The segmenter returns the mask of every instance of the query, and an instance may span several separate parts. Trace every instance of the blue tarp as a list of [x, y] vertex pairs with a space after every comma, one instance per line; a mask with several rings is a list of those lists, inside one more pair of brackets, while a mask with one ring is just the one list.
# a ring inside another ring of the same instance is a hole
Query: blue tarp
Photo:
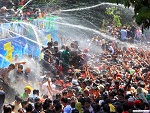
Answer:
[[38, 45], [34, 43], [24, 39], [25, 38], [20, 37], [16, 37], [14, 38], [9, 38], [0, 40], [0, 67], [3, 68], [8, 66], [11, 62], [9, 60], [5, 59], [7, 54], [7, 52], [8, 51], [4, 50], [4, 44], [9, 43], [7, 42], [11, 42], [11, 46], [14, 47], [14, 51], [12, 52], [12, 56], [14, 59], [15, 55], [18, 55], [20, 59], [21, 58], [23, 54], [30, 55], [32, 55], [33, 58], [36, 57], [40, 58], [40, 49]]
[[[35, 57], [36, 57], [40, 59], [41, 58], [41, 54], [40, 49], [38, 44], [31, 41], [30, 40], [30, 39], [36, 42], [37, 42], [36, 38], [34, 36], [28, 35], [30, 36], [27, 36], [29, 40], [25, 39], [26, 38], [19, 36], [21, 37], [14, 37], [2, 39], [0, 41], [0, 68], [8, 67], [8, 65], [12, 62], [7, 59], [6, 59], [8, 55], [8, 53], [5, 49], [4, 51], [4, 45], [8, 43], [9, 42], [11, 42], [11, 47], [15, 49], [13, 51], [12, 54], [12, 58], [14, 58], [16, 54], [17, 55], [19, 56], [19, 59], [22, 58], [22, 55], [31, 55], [33, 59]], [[58, 41], [57, 34], [57, 30], [54, 30], [50, 32], [44, 32], [42, 33], [46, 36], [45, 37], [39, 37], [39, 39], [42, 38], [43, 41], [41, 42], [40, 43], [45, 46], [47, 46], [48, 39], [47, 41], [46, 37], [47, 34], [51, 34], [51, 35], [53, 39], [53, 41]], [[9, 54], [11, 54], [10, 51]]]

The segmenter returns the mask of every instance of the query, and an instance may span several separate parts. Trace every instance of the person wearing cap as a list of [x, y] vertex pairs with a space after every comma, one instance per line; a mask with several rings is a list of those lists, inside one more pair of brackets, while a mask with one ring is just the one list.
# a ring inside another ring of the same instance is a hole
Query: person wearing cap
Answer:
[[28, 99], [30, 94], [33, 89], [31, 86], [25, 86], [24, 91], [24, 93], [20, 95], [23, 100], [27, 100]]

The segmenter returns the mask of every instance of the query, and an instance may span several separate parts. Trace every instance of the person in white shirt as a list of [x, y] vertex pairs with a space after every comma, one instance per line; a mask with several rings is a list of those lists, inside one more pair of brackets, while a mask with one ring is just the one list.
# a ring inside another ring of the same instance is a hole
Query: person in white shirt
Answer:
[[140, 40], [142, 36], [142, 32], [139, 26], [136, 30], [135, 37], [136, 40]]
[[50, 86], [50, 82], [48, 78], [46, 77], [44, 77], [41, 85], [41, 89], [42, 95], [47, 94], [49, 94], [49, 96], [52, 96], [51, 87]]

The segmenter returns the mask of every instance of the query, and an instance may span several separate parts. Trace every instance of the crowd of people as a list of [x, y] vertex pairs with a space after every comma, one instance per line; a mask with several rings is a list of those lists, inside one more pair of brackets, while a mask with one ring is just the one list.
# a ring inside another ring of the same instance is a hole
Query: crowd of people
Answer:
[[[37, 58], [33, 59], [29, 54], [29, 56], [25, 55], [20, 59], [16, 56], [12, 64], [9, 65], [8, 68], [0, 68], [0, 113], [70, 113], [131, 113], [135, 110], [149, 110], [150, 106], [150, 62], [150, 52], [147, 47], [147, 49], [143, 49], [143, 47], [129, 47], [122, 45], [116, 41], [99, 37], [91, 39], [92, 44], [96, 44], [99, 49], [101, 54], [97, 53], [93, 53], [88, 47], [84, 48], [80, 48], [80, 41], [73, 41], [68, 45], [60, 45], [57, 41], [53, 42], [48, 42], [47, 47], [43, 47], [41, 51], [43, 54], [43, 59], [39, 60]], [[131, 22], [130, 27], [113, 27], [113, 25], [108, 26], [108, 30], [107, 35], [113, 36], [125, 43], [127, 42], [133, 43], [145, 40], [145, 37], [139, 27], [137, 29]], [[44, 16], [39, 8], [27, 10], [25, 13], [20, 11], [17, 15], [19, 19], [23, 19], [27, 20], [32, 17], [39, 18]], [[1, 14], [6, 14], [5, 16], [6, 18], [9, 12], [16, 16], [15, 10], [9, 10], [5, 7], [1, 7]], [[25, 4], [23, 0], [19, 5], [21, 6]], [[27, 64], [30, 62], [30, 65]]]
[[[99, 38], [95, 40], [91, 40], [93, 44], [96, 44], [100, 51], [101, 49], [101, 54], [94, 53], [88, 48], [80, 48], [80, 41], [73, 41], [68, 45], [63, 45], [59, 47], [60, 44], [56, 41], [47, 43], [47, 47], [43, 47], [41, 51], [44, 55], [42, 60], [32, 59], [29, 55], [27, 60], [23, 62], [25, 56], [20, 60], [16, 58], [14, 59], [14, 63], [9, 65], [9, 67], [0, 69], [1, 80], [0, 91], [0, 112], [7, 113], [131, 113], [135, 110], [149, 110], [150, 98], [150, 94], [149, 90], [150, 86], [149, 82], [150, 68], [150, 51], [142, 48], [143, 47], [127, 47], [120, 44], [118, 42], [109, 40], [104, 38], [102, 39]], [[31, 61], [31, 58], [32, 62], [30, 66], [26, 66], [27, 63]], [[39, 73], [38, 71], [40, 67], [43, 70]]]
[[[33, 7], [33, 4], [37, 4], [36, 1], [19, 0], [18, 0], [15, 2], [11, 0], [7, 3], [4, 3], [4, 7], [3, 5], [0, 9], [0, 23], [3, 23], [13, 21], [19, 20], [24, 21], [30, 21], [32, 19], [42, 18], [46, 15], [44, 14], [50, 13], [55, 9], [49, 8], [44, 8], [34, 5]], [[36, 3], [33, 3], [34, 2]]]
[[129, 26], [116, 27], [112, 26], [114, 25], [112, 24], [108, 26], [107, 27], [108, 31], [107, 29], [107, 34], [113, 36], [122, 41], [127, 41], [131, 43], [139, 43], [141, 41], [145, 41], [146, 39], [146, 37], [144, 33], [143, 34], [141, 28], [136, 26], [131, 22]]
[[7, 9], [7, 7], [3, 6], [0, 10], [0, 14], [1, 12], [0, 17], [0, 21], [1, 23], [6, 22], [14, 21], [19, 20], [26, 21], [30, 21], [30, 19], [42, 18], [44, 16], [44, 12], [42, 12], [40, 8], [34, 8], [24, 9], [23, 11], [19, 9], [16, 10], [15, 8]]
[[[68, 45], [63, 45], [59, 48], [60, 44], [56, 41], [47, 43], [47, 47], [43, 47], [41, 51], [43, 54], [43, 59], [39, 60], [36, 58], [33, 59], [31, 55], [25, 55], [20, 60], [16, 54], [13, 63], [8, 66], [8, 68], [0, 68], [0, 113], [131, 113], [135, 110], [145, 110], [147, 113], [150, 108], [150, 51], [148, 47], [147, 49], [140, 47], [127, 47], [115, 41], [99, 37], [97, 37], [92, 39], [92, 44], [96, 44], [102, 54], [92, 52], [89, 48], [80, 48], [80, 41], [73, 41]], [[137, 29], [131, 22], [130, 27], [113, 27], [113, 25], [108, 26], [108, 30], [107, 35], [113, 36], [125, 43], [128, 42], [133, 43], [137, 43], [146, 39], [139, 27]], [[30, 18], [39, 18], [43, 17], [45, 13], [41, 12], [40, 8], [30, 9], [26, 9], [22, 12], [14, 9], [8, 9], [5, 7], [0, 8], [1, 23], [9, 21], [7, 18], [12, 17], [12, 15], [17, 15], [17, 19], [22, 20], [27, 20]], [[22, 7], [26, 2], [26, 0], [21, 0], [18, 4]], [[29, 61], [31, 65], [28, 65]]]

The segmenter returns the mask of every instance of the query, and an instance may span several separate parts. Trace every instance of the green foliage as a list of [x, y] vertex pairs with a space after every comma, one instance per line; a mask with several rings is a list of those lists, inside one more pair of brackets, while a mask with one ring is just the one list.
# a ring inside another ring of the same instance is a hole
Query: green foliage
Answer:
[[118, 10], [118, 8], [116, 7], [108, 7], [110, 8], [106, 8], [106, 13], [112, 16], [114, 24], [114, 26], [116, 26], [120, 27], [122, 25], [120, 21], [120, 15], [119, 17], [120, 12], [116, 10]]
[[120, 23], [120, 16], [116, 15], [114, 15], [114, 25], [119, 27], [123, 25]]
[[116, 4], [120, 3], [124, 4], [125, 7], [130, 7], [130, 6], [134, 7], [134, 14], [133, 18], [134, 16], [136, 23], [140, 26], [141, 24], [143, 28], [149, 28], [150, 26], [150, 0], [108, 0], [113, 3], [118, 3]]
[[108, 7], [110, 8], [106, 8], [106, 13], [110, 15], [114, 15], [114, 13], [117, 9], [117, 7]]

